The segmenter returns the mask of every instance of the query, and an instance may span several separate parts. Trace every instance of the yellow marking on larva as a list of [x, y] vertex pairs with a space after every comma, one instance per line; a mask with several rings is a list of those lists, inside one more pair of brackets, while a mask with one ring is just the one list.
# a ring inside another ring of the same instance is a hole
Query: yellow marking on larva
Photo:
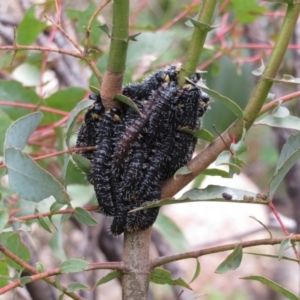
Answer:
[[183, 89], [188, 90], [189, 90], [193, 87], [192, 86], [191, 84], [185, 84], [183, 87]]

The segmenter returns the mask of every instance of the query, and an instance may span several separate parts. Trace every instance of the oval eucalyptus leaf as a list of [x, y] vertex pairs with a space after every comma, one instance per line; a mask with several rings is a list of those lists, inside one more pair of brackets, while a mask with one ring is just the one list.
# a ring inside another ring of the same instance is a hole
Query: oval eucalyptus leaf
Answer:
[[113, 271], [111, 272], [96, 282], [98, 283], [96, 283], [94, 288], [98, 286], [108, 282], [114, 279], [118, 278], [122, 276], [122, 272], [118, 271]]
[[81, 259], [77, 259], [73, 258], [75, 259], [70, 259], [65, 261], [59, 266], [61, 273], [69, 273], [80, 272], [88, 269], [89, 267], [89, 263], [86, 261]]
[[77, 220], [81, 223], [90, 226], [94, 226], [98, 225], [98, 222], [91, 216], [89, 212], [80, 207], [76, 207], [75, 209], [75, 213], [74, 215]]
[[3, 230], [8, 222], [9, 216], [7, 212], [3, 210], [0, 210], [0, 233]]
[[296, 134], [298, 135], [291, 135], [287, 140], [281, 151], [275, 172], [275, 173], [272, 178], [270, 184], [270, 188], [268, 196], [269, 199], [272, 199], [279, 185], [283, 179], [286, 174], [290, 169], [296, 162], [300, 157], [300, 133]]
[[197, 258], [196, 261], [196, 269], [194, 275], [192, 279], [189, 283], [189, 284], [191, 283], [198, 278], [199, 275], [201, 270], [201, 267], [199, 262]]
[[72, 282], [72, 283], [68, 285], [67, 289], [67, 293], [68, 291], [69, 293], [81, 290], [88, 290], [90, 289], [89, 286], [83, 284], [78, 282]]
[[182, 127], [180, 130], [188, 133], [200, 139], [205, 140], [209, 142], [213, 142], [214, 141], [214, 137], [210, 132], [205, 129], [201, 129], [198, 131], [193, 131], [191, 130], [187, 127]]
[[101, 95], [100, 94], [100, 90], [96, 87], [92, 85], [89, 85], [89, 88], [93, 93]]
[[[0, 135], [0, 145], [4, 145], [6, 132], [10, 125], [11, 125], [12, 121], [8, 115], [4, 111], [0, 109], [0, 122], [1, 126]], [[4, 152], [4, 148], [3, 150], [1, 146], [0, 151], [0, 156], [3, 156]]]
[[5, 152], [7, 148], [12, 147], [23, 149], [25, 146], [30, 136], [36, 129], [38, 125], [41, 121], [44, 115], [40, 112], [34, 112], [19, 119], [12, 123], [10, 127], [8, 129], [6, 133], [4, 147], [4, 152]]
[[66, 140], [66, 144], [68, 148], [70, 147], [69, 143], [72, 132], [73, 127], [77, 118], [82, 111], [93, 104], [95, 102], [92, 100], [83, 100], [76, 105], [75, 109], [71, 112], [67, 122], [67, 129]]
[[0, 288], [1, 288], [9, 284], [9, 270], [8, 265], [6, 261], [0, 261]]
[[186, 166], [184, 166], [182, 167], [176, 171], [174, 175], [174, 179], [176, 179], [177, 175], [184, 175], [192, 173], [192, 171], [188, 169], [188, 167]]
[[57, 202], [64, 204], [68, 203], [70, 199], [65, 189], [52, 175], [42, 168], [29, 156], [18, 149], [14, 148], [8, 148], [6, 151], [6, 162], [9, 178], [9, 183], [12, 189], [19, 194], [20, 197], [26, 200], [31, 201], [38, 202], [51, 196], [55, 198]]
[[272, 111], [272, 115], [273, 117], [284, 118], [290, 115], [290, 111], [285, 107], [277, 106], [279, 107], [277, 107]]
[[91, 168], [91, 162], [86, 158], [76, 153], [72, 153], [72, 157], [74, 161], [78, 168], [86, 174], [88, 174], [90, 172]]
[[161, 284], [176, 285], [184, 287], [191, 290], [192, 288], [181, 278], [176, 279], [174, 280], [170, 272], [164, 269], [160, 268], [155, 268], [151, 273], [150, 277], [150, 281], [157, 284]]
[[[146, 208], [159, 207], [166, 205], [194, 202], [202, 201], [221, 202], [248, 203], [263, 204], [267, 204], [267, 201], [263, 201], [257, 198], [258, 195], [252, 192], [231, 188], [220, 186], [213, 185], [209, 185], [204, 189], [193, 189], [187, 192], [181, 197], [178, 199], [170, 198], [172, 199], [165, 199], [158, 201], [152, 203], [138, 208], [130, 211], [131, 212], [146, 209]], [[225, 193], [232, 196], [231, 200], [224, 199], [223, 195], [221, 195]]]
[[184, 235], [181, 230], [172, 219], [162, 213], [160, 213], [157, 218], [156, 222], [154, 223], [154, 227], [162, 236], [169, 245], [174, 252], [183, 252], [188, 250], [188, 243]]
[[227, 97], [223, 95], [222, 95], [215, 91], [210, 89], [202, 82], [201, 82], [197, 85], [201, 86], [199, 87], [206, 92], [213, 97], [213, 98], [218, 100], [234, 113], [237, 117], [242, 118], [243, 116], [243, 110], [233, 101]]
[[219, 265], [215, 272], [215, 273], [222, 274], [232, 270], [236, 270], [240, 265], [242, 260], [243, 254], [242, 244], [238, 244], [235, 248], [233, 252]]
[[285, 128], [292, 129], [300, 131], [300, 118], [293, 116], [281, 117], [277, 117], [270, 115], [269, 115], [259, 121], [255, 122], [254, 125], [265, 125], [273, 127]]
[[25, 286], [24, 285], [29, 283], [32, 282], [32, 278], [29, 276], [25, 276], [21, 278], [20, 281], [21, 286]]
[[38, 262], [36, 263], [36, 267], [39, 273], [41, 273], [45, 271], [45, 266], [42, 264], [44, 263]]
[[281, 242], [279, 250], [278, 259], [281, 260], [284, 254], [284, 251], [292, 247], [293, 246], [289, 237], [287, 238]]
[[140, 116], [142, 116], [142, 114], [139, 110], [135, 103], [129, 98], [123, 95], [119, 94], [118, 94], [114, 96], [113, 99], [114, 100], [120, 101], [120, 102], [124, 103], [130, 107]]
[[294, 294], [290, 291], [286, 289], [280, 285], [275, 282], [270, 280], [266, 278], [261, 276], [257, 276], [253, 275], [254, 276], [242, 277], [241, 279], [249, 280], [253, 280], [258, 281], [262, 283], [276, 292], [286, 297], [287, 299], [292, 300], [299, 300], [299, 297]]
[[[22, 260], [26, 262], [29, 262], [30, 258], [30, 252], [29, 250], [20, 237], [21, 236], [17, 233], [8, 233], [8, 235], [5, 246], [18, 257]], [[21, 271], [22, 267], [14, 261], [10, 259], [6, 262], [13, 268]], [[3, 238], [2, 243], [4, 239]]]

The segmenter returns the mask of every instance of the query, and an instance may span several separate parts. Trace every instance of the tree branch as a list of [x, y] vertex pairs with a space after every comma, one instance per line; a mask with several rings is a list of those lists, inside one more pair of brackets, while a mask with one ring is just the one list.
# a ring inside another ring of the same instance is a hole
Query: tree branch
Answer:
[[[152, 260], [152, 268], [155, 268], [171, 262], [189, 258], [197, 258], [206, 255], [216, 253], [232, 250], [240, 243], [233, 243], [229, 244], [220, 246], [212, 247], [200, 250], [193, 251], [177, 254], [156, 258]], [[275, 245], [280, 243], [288, 237], [287, 236], [267, 239], [262, 239], [249, 241], [241, 243], [242, 248], [264, 245]], [[300, 241], [300, 234], [296, 235], [291, 235], [290, 238], [292, 242]]]

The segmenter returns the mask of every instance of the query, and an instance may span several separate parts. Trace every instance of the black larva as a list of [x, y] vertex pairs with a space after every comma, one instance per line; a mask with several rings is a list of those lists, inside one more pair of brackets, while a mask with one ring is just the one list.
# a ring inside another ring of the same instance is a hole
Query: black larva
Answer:
[[81, 147], [97, 145], [97, 149], [93, 151], [80, 151], [80, 154], [92, 161], [92, 169], [87, 179], [93, 184], [101, 213], [114, 217], [111, 227], [112, 234], [117, 235], [121, 233], [147, 229], [154, 223], [160, 208], [153, 208], [130, 213], [129, 211], [144, 205], [160, 200], [162, 181], [171, 176], [191, 159], [198, 139], [180, 129], [186, 127], [195, 131], [200, 128], [200, 119], [208, 108], [209, 96], [196, 85], [202, 75], [197, 71], [181, 89], [178, 85], [177, 79], [181, 64], [173, 64], [147, 77], [143, 82], [127, 85], [123, 90], [123, 94], [134, 101], [143, 115], [139, 115], [131, 108], [123, 105], [122, 115], [118, 109], [114, 108], [105, 113], [100, 96], [94, 93], [89, 97], [96, 102], [86, 112], [84, 124], [79, 129], [76, 146]]

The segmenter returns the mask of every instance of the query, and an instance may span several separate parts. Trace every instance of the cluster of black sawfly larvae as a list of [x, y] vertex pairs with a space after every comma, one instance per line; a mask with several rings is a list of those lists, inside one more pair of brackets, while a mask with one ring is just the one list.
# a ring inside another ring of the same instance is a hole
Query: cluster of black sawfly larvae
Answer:
[[159, 208], [152, 208], [129, 213], [128, 212], [143, 205], [151, 203], [160, 199], [162, 182], [171, 176], [191, 159], [198, 139], [181, 128], [187, 128], [193, 131], [200, 130], [200, 119], [208, 107], [209, 96], [196, 85], [201, 76], [199, 71], [189, 78], [184, 86], [180, 88], [177, 81], [180, 70], [180, 64], [174, 64], [156, 72], [140, 83], [134, 83], [124, 87], [122, 93], [136, 104], [140, 114], [132, 108], [122, 103], [122, 110], [115, 107], [106, 112], [102, 103], [100, 95], [91, 93], [90, 98], [95, 101], [93, 105], [89, 107], [85, 115], [84, 123], [79, 129], [76, 147], [98, 146], [95, 150], [83, 150], [78, 153], [91, 161], [91, 170], [87, 177], [88, 181], [93, 185], [100, 208], [100, 213], [114, 217], [111, 227], [112, 234], [117, 235], [126, 232], [147, 229], [154, 223], [158, 214]]

